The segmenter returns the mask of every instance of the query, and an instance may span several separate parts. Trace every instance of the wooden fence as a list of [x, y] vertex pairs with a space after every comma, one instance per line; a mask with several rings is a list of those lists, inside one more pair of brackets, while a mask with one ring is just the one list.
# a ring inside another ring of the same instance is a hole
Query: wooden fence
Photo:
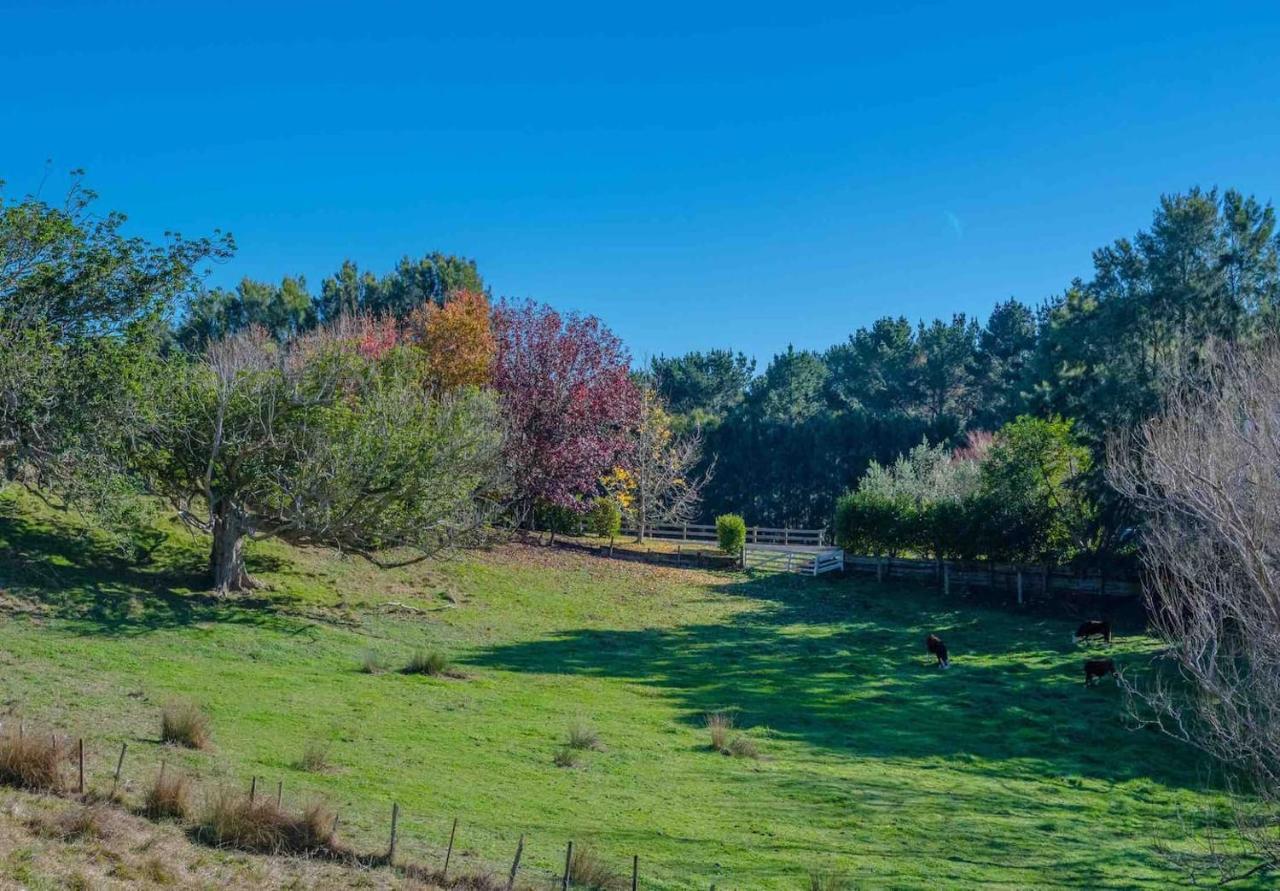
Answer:
[[1089, 571], [1042, 565], [1020, 565], [985, 562], [936, 561], [932, 560], [849, 555], [845, 554], [845, 568], [850, 571], [875, 575], [879, 578], [907, 578], [936, 583], [949, 592], [952, 587], [964, 587], [1003, 591], [1017, 598], [1019, 603], [1036, 596], [1043, 597], [1062, 594], [1125, 597], [1133, 597], [1141, 593], [1141, 585], [1136, 578], [1109, 576], [1096, 570]]
[[[826, 546], [826, 529], [798, 529], [752, 526], [746, 529], [746, 543], [754, 544], [795, 545], [813, 547]], [[661, 524], [645, 525], [646, 537], [662, 540], [697, 541], [716, 542], [717, 534], [714, 524]], [[622, 529], [622, 534], [635, 536], [636, 532], [635, 526]]]
[[754, 548], [748, 545], [743, 551], [741, 566], [745, 569], [785, 572], [813, 576], [832, 571], [840, 571], [844, 569], [844, 552], [837, 548], [828, 548], [824, 550], [801, 550], [775, 546]]

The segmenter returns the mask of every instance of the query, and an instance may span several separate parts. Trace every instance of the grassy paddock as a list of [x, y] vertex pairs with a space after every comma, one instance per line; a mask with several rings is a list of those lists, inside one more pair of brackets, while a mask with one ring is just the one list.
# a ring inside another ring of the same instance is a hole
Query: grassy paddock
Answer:
[[[358, 561], [262, 543], [250, 551], [251, 566], [271, 587], [248, 598], [220, 601], [199, 591], [204, 545], [176, 529], [148, 568], [119, 563], [73, 523], [10, 493], [0, 496], [0, 701], [29, 720], [88, 738], [91, 785], [107, 788], [121, 742], [128, 742], [127, 791], [140, 800], [162, 757], [203, 788], [283, 780], [286, 807], [323, 796], [341, 817], [339, 837], [359, 850], [385, 846], [391, 802], [401, 804], [401, 856], [438, 865], [453, 817], [460, 817], [457, 868], [507, 863], [522, 832], [532, 875], [560, 869], [571, 837], [616, 873], [639, 853], [646, 888], [802, 888], [813, 874], [846, 876], [855, 887], [1166, 887], [1177, 878], [1152, 849], [1157, 841], [1186, 844], [1176, 814], [1218, 804], [1191, 752], [1154, 733], [1128, 731], [1113, 680], [1085, 690], [1080, 663], [1103, 646], [1071, 647], [1072, 616], [982, 606], [921, 589], [864, 580], [695, 573], [513, 545], [455, 560], [384, 572]], [[161, 711], [175, 700], [198, 704], [210, 720], [205, 749], [163, 746], [159, 737]], [[760, 757], [726, 757], [711, 748], [706, 717], [732, 716], [732, 731]], [[1138, 626], [1123, 627], [1110, 655], [1135, 666], [1151, 651]], [[399, 672], [417, 652], [441, 653], [461, 677]], [[952, 651], [952, 670], [934, 670], [921, 642], [930, 630], [942, 635]], [[573, 770], [555, 766], [570, 727], [591, 729]], [[362, 671], [368, 653], [376, 653], [390, 671]], [[323, 750], [323, 769], [308, 769], [307, 752]]]

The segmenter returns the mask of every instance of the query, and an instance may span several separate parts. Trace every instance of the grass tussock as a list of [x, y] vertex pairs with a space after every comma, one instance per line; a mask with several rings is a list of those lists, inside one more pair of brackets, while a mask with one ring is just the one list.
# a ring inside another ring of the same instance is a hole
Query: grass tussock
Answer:
[[331, 768], [330, 755], [331, 747], [329, 743], [315, 740], [308, 743], [296, 764], [297, 768], [304, 771], [314, 773], [323, 773]]
[[75, 807], [52, 814], [41, 814], [28, 820], [27, 827], [33, 834], [62, 841], [74, 841], [84, 839], [96, 840], [106, 838], [111, 832], [111, 814], [109, 809], [101, 804]]
[[297, 813], [290, 813], [269, 799], [261, 798], [252, 801], [244, 794], [224, 789], [212, 795], [202, 816], [197, 832], [199, 838], [209, 844], [259, 853], [305, 855], [337, 854], [333, 833], [334, 813], [321, 803], [312, 803]]
[[[418, 888], [422, 891], [436, 891], [436, 889], [449, 889], [449, 891], [503, 891], [506, 887], [506, 880], [492, 873], [483, 872], [451, 875], [446, 878], [441, 875], [440, 871], [415, 864], [409, 864], [403, 867], [404, 874], [410, 883], [406, 888]], [[517, 885], [517, 889], [528, 886]]]
[[569, 870], [570, 883], [572, 887], [586, 889], [590, 891], [623, 891], [629, 884], [622, 874], [615, 871], [588, 845], [574, 847], [570, 861]]
[[734, 719], [731, 714], [724, 712], [714, 712], [708, 714], [705, 719], [705, 725], [710, 735], [712, 750], [726, 754], [729, 748], [730, 736], [734, 728]]
[[600, 734], [595, 728], [583, 719], [579, 719], [569, 726], [566, 746], [571, 749], [585, 751], [604, 751], [604, 746]]
[[553, 762], [557, 767], [566, 768], [575, 768], [581, 765], [581, 755], [579, 750], [566, 745], [558, 748], [553, 757]]
[[156, 820], [166, 819], [185, 820], [191, 812], [191, 780], [186, 776], [174, 771], [167, 772], [162, 769], [145, 793], [141, 813], [148, 818]]
[[428, 675], [433, 677], [458, 676], [451, 663], [445, 655], [437, 650], [424, 651], [417, 650], [402, 670], [406, 674]]
[[761, 755], [758, 745], [754, 740], [742, 735], [739, 735], [732, 738], [729, 742], [726, 753], [734, 757], [755, 759], [759, 759]]
[[361, 673], [374, 675], [384, 673], [387, 669], [385, 661], [381, 655], [375, 651], [371, 650], [367, 650], [363, 653], [360, 668]]
[[69, 753], [67, 742], [51, 734], [35, 733], [12, 730], [0, 737], [0, 784], [36, 791], [58, 791], [63, 788], [62, 765]]
[[161, 739], [163, 743], [173, 744], [195, 749], [205, 749], [210, 743], [210, 719], [194, 702], [176, 701], [164, 707], [161, 717]]
[[826, 870], [811, 870], [809, 874], [809, 891], [852, 891], [854, 886], [850, 880], [842, 874]]

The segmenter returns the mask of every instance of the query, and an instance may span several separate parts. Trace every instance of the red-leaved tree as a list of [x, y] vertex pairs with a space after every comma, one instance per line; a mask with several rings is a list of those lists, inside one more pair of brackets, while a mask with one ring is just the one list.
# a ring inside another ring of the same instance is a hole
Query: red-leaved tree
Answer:
[[527, 301], [521, 304], [501, 303], [494, 309], [494, 332], [497, 344], [493, 378], [510, 428], [506, 456], [520, 508], [526, 514], [539, 501], [569, 508], [579, 507], [578, 497], [595, 491], [598, 479], [620, 461], [628, 448], [629, 432], [640, 421], [640, 392], [630, 379], [629, 356], [621, 341], [596, 317], [572, 315], [564, 317], [548, 306]]

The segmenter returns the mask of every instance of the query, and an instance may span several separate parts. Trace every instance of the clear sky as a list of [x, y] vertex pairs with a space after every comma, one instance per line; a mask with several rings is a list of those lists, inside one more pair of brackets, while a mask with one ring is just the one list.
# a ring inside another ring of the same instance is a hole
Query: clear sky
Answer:
[[41, 194], [56, 196], [70, 167], [85, 167], [105, 206], [125, 210], [136, 233], [233, 231], [239, 255], [213, 272], [215, 282], [303, 273], [313, 288], [347, 256], [381, 273], [401, 255], [441, 250], [474, 257], [495, 292], [600, 315], [627, 341], [636, 357], [729, 345], [766, 359], [784, 346], [826, 347], [880, 315], [980, 314], [1011, 294], [1035, 303], [1089, 271], [1091, 249], [1145, 225], [1160, 195], [1196, 184], [1234, 186], [1268, 200], [1280, 197], [1280, 3], [829, 4], [407, 3], [19, 3], [0, 1], [0, 174], [12, 196], [37, 188], [50, 158], [54, 171]]

